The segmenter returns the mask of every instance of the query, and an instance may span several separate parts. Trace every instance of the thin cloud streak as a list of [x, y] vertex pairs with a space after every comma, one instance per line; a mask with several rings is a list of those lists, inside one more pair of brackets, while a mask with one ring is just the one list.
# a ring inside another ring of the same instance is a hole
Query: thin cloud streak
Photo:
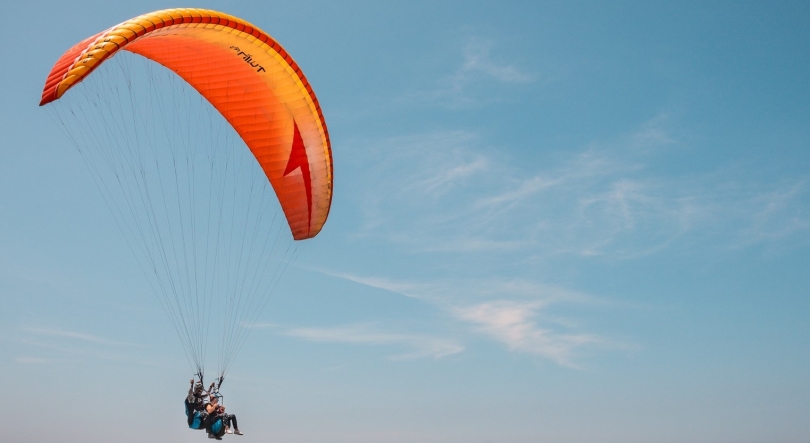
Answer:
[[46, 358], [34, 357], [14, 357], [14, 361], [21, 364], [28, 364], [49, 365], [55, 363], [55, 360]]
[[506, 83], [527, 83], [532, 81], [532, 76], [512, 65], [499, 63], [493, 60], [491, 56], [491, 51], [493, 46], [493, 42], [480, 39], [472, 39], [465, 46], [463, 50], [464, 61], [456, 76], [461, 77], [467, 77], [471, 74], [479, 74]]
[[759, 193], [751, 199], [753, 208], [750, 225], [742, 229], [734, 246], [735, 248], [739, 248], [758, 243], [779, 240], [803, 232], [810, 230], [810, 212], [802, 202], [808, 200], [807, 179], [792, 183], [788, 182], [779, 187]]
[[563, 178], [550, 179], [540, 176], [536, 176], [519, 183], [516, 189], [509, 190], [501, 194], [481, 199], [476, 202], [476, 207], [484, 207], [502, 205], [513, 203], [518, 203], [527, 199], [539, 192], [552, 187], [563, 182]]
[[[117, 350], [100, 350], [96, 347], [89, 348], [73, 347], [67, 347], [62, 345], [42, 342], [28, 338], [23, 338], [17, 341], [29, 348], [36, 348], [42, 350], [54, 351], [61, 358], [41, 357], [36, 357], [52, 362], [62, 362], [71, 361], [76, 362], [83, 361], [87, 358], [95, 360], [119, 362], [126, 362], [139, 365], [156, 367], [163, 367], [165, 363], [154, 359], [148, 355], [135, 355], [128, 351], [119, 353]], [[64, 359], [65, 355], [71, 356], [71, 359]], [[83, 343], [91, 343], [95, 344], [95, 342], [87, 342], [82, 340]], [[105, 342], [105, 346], [110, 344]], [[144, 346], [132, 345], [139, 347]]]
[[[494, 45], [492, 41], [480, 38], [470, 38], [461, 49], [462, 62], [453, 73], [440, 79], [436, 89], [415, 94], [417, 100], [451, 108], [468, 108], [496, 98], [491, 87], [482, 87], [482, 85], [522, 86], [534, 81], [534, 76], [512, 64], [498, 60], [492, 54]], [[487, 97], [482, 95], [481, 91], [488, 91]]]
[[[472, 280], [419, 283], [398, 282], [382, 278], [360, 277], [348, 274], [327, 272], [328, 274], [360, 284], [424, 301], [448, 313], [453, 318], [469, 326], [474, 332], [485, 335], [503, 344], [511, 351], [541, 356], [563, 366], [580, 369], [575, 360], [576, 351], [586, 347], [597, 347], [627, 348], [630, 347], [594, 334], [579, 332], [576, 322], [556, 320], [541, 321], [541, 312], [549, 309], [552, 305], [562, 303], [593, 306], [607, 306], [608, 302], [589, 295], [554, 287], [521, 280], [491, 281]], [[353, 336], [350, 331], [339, 331], [334, 335], [347, 338], [335, 342], [349, 342], [360, 339]], [[324, 335], [333, 334], [334, 330], [326, 330]], [[470, 303], [476, 300], [485, 300], [477, 303]], [[370, 340], [378, 337], [369, 335]]]
[[477, 158], [470, 162], [463, 163], [445, 171], [443, 171], [429, 178], [415, 184], [414, 189], [420, 189], [426, 193], [446, 192], [453, 187], [453, 184], [458, 182], [477, 173], [486, 171], [488, 163], [488, 161], [482, 158]]
[[394, 360], [407, 360], [431, 357], [437, 359], [464, 351], [464, 347], [452, 340], [437, 338], [425, 335], [392, 333], [378, 330], [367, 324], [354, 324], [329, 328], [297, 328], [286, 331], [285, 335], [299, 338], [315, 342], [344, 343], [351, 344], [380, 345], [401, 345], [413, 349], [413, 351], [390, 357]]
[[274, 323], [262, 322], [264, 323], [255, 323], [251, 324], [245, 323], [240, 323], [241, 327], [249, 329], [276, 329], [281, 327], [281, 325]]
[[536, 319], [538, 311], [547, 305], [543, 302], [521, 303], [504, 300], [494, 301], [457, 309], [455, 313], [457, 317], [475, 324], [480, 332], [484, 333], [503, 343], [512, 351], [519, 351], [539, 355], [549, 359], [562, 366], [580, 369], [573, 361], [573, 354], [576, 349], [583, 346], [603, 343], [604, 339], [592, 334], [574, 334], [558, 333], [547, 327], [540, 327]]
[[326, 271], [321, 271], [325, 273], [325, 274], [340, 278], [363, 285], [384, 290], [412, 298], [420, 298], [418, 288], [415, 284], [395, 282], [384, 278], [372, 277], [364, 277], [356, 276], [351, 274]]
[[354, 282], [369, 287], [380, 289], [407, 297], [431, 302], [437, 304], [449, 304], [477, 299], [490, 299], [500, 297], [508, 293], [512, 298], [537, 301], [542, 300], [548, 303], [567, 303], [591, 306], [605, 306], [615, 304], [604, 299], [580, 292], [554, 286], [521, 279], [449, 279], [437, 281], [404, 282], [380, 277], [365, 277], [349, 273], [320, 270], [324, 274]]
[[56, 329], [34, 328], [25, 328], [24, 331], [37, 335], [72, 339], [85, 342], [105, 345], [120, 346], [145, 347], [144, 345], [111, 340], [100, 337], [90, 334], [72, 331], [68, 331]]

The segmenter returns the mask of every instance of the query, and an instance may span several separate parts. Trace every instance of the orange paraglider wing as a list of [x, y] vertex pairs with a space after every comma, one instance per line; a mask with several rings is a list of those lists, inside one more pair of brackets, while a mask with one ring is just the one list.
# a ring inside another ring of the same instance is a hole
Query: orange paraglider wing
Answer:
[[270, 36], [244, 20], [212, 10], [182, 8], [157, 11], [133, 18], [86, 39], [69, 49], [56, 63], [46, 81], [40, 106], [61, 98], [65, 92], [88, 76], [95, 68], [122, 49], [144, 56], [170, 69], [186, 81], [213, 105], [233, 127], [254, 155], [275, 190], [295, 240], [313, 238], [322, 228], [328, 216], [332, 197], [333, 168], [329, 135], [319, 103], [307, 79], [288, 53]]

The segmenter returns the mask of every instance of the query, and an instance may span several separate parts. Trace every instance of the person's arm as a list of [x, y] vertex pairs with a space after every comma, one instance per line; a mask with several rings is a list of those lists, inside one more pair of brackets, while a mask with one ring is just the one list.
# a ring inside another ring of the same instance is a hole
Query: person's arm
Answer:
[[189, 392], [188, 393], [187, 400], [190, 404], [195, 402], [194, 393], [194, 379], [191, 379], [190, 384]]

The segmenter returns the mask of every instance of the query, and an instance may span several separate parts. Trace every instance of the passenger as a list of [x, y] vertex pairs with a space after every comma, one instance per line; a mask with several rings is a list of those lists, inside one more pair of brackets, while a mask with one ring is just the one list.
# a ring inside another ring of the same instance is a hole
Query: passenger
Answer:
[[208, 434], [208, 438], [212, 439], [221, 440], [226, 431], [225, 420], [224, 422], [225, 417], [220, 412], [220, 406], [208, 403], [206, 405], [207, 418], [205, 422], [205, 428]]

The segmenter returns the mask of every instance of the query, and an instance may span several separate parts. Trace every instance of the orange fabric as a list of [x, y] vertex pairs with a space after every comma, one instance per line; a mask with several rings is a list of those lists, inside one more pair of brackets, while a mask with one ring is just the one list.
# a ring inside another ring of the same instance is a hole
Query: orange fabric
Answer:
[[276, 192], [295, 240], [314, 237], [320, 231], [328, 216], [332, 194], [332, 162], [330, 139], [320, 107], [311, 87], [298, 66], [278, 43], [257, 28], [237, 18], [213, 11], [196, 9], [173, 9], [146, 14], [113, 27], [74, 46], [59, 59], [46, 81], [41, 105], [59, 98], [71, 87], [82, 80], [103, 61], [122, 49], [137, 53], [169, 68], [185, 80], [212, 104], [235, 129], [255, 156]]

